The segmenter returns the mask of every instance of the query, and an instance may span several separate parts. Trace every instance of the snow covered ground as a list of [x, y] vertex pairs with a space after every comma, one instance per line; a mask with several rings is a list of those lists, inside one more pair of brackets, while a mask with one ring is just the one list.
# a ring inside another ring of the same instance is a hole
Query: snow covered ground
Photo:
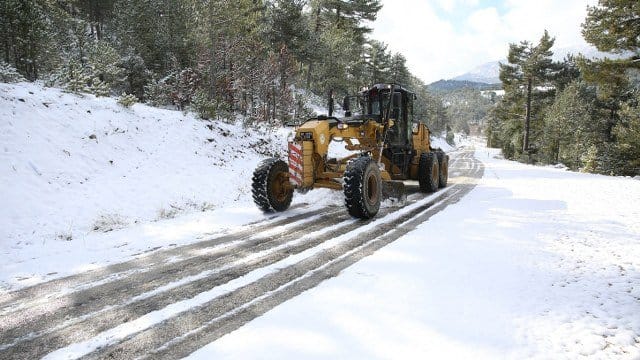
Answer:
[[247, 325], [192, 354], [191, 359], [226, 358], [478, 358], [601, 358], [640, 359], [640, 190], [640, 181], [568, 172], [562, 170], [529, 166], [499, 159], [497, 151], [476, 143], [475, 156], [485, 164], [485, 174], [479, 185], [460, 202], [447, 208], [414, 231], [346, 270], [339, 276], [293, 299]]
[[138, 104], [129, 109], [117, 104], [113, 98], [96, 98], [91, 95], [79, 96], [29, 83], [0, 84], [0, 193], [3, 205], [0, 209], [0, 289], [17, 288], [102, 265], [155, 248], [195, 241], [197, 234], [263, 218], [263, 214], [255, 209], [249, 196], [251, 173], [265, 152], [276, 153], [286, 148], [286, 134], [246, 129], [239, 125], [202, 121], [182, 112], [159, 109]]
[[[484, 176], [476, 188], [458, 203], [450, 206], [412, 232], [317, 287], [294, 298], [193, 354], [191, 358], [503, 358], [640, 358], [640, 180], [568, 172], [559, 169], [530, 166], [502, 160], [497, 151], [474, 142], [475, 156], [485, 164]], [[138, 104], [127, 110], [111, 99], [77, 96], [31, 84], [0, 84], [0, 195], [4, 205], [0, 211], [0, 293], [120, 261], [154, 250], [194, 242], [213, 233], [232, 232], [235, 226], [266, 218], [250, 201], [250, 174], [263, 155], [253, 149], [281, 151], [286, 134], [242, 129], [239, 125], [203, 122], [180, 112], [157, 109]], [[329, 204], [342, 204], [340, 193], [319, 190], [295, 197], [292, 215]]]

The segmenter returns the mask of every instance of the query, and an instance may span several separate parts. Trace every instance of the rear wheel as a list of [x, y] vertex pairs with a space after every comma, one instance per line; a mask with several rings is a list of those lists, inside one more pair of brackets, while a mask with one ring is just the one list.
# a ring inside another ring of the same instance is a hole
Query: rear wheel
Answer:
[[439, 179], [438, 184], [440, 188], [444, 187], [447, 185], [448, 177], [448, 166], [449, 156], [447, 155], [442, 151], [438, 151], [436, 152], [439, 165]]
[[379, 210], [382, 196], [382, 182], [378, 165], [369, 156], [364, 156], [353, 160], [348, 164], [344, 176], [344, 186], [345, 204], [350, 215], [357, 218], [366, 219], [374, 217]]
[[261, 162], [255, 170], [253, 174], [252, 183], [252, 193], [255, 204], [264, 211], [283, 211], [287, 209], [291, 203], [293, 192], [293, 187], [289, 184], [288, 169], [288, 165], [283, 161], [277, 158], [270, 158]]
[[433, 192], [437, 191], [439, 183], [439, 169], [438, 158], [434, 152], [421, 153], [419, 162], [418, 175], [419, 187], [422, 192]]

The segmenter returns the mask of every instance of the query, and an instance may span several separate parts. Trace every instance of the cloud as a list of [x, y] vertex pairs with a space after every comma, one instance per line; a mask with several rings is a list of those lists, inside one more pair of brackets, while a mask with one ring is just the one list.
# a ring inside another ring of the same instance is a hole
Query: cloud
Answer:
[[471, 14], [468, 19], [468, 23], [471, 29], [476, 33], [480, 33], [488, 35], [498, 33], [500, 30], [500, 26], [501, 20], [499, 15], [497, 9], [492, 7], [481, 9], [476, 11]]
[[[412, 72], [421, 78], [431, 73], [442, 73], [446, 71], [444, 57], [452, 55], [453, 51], [450, 43], [455, 41], [455, 32], [451, 23], [439, 17], [432, 4], [419, 0], [405, 0], [401, 2], [384, 1], [384, 6], [379, 14], [378, 19], [374, 25], [373, 37], [388, 44], [390, 50], [402, 53], [407, 59], [407, 63]], [[447, 54], [443, 54], [442, 49], [446, 49]]]
[[538, 40], [545, 28], [551, 33], [550, 34], [557, 37], [556, 46], [570, 46], [585, 43], [580, 34], [580, 25], [584, 20], [586, 16], [586, 5], [593, 5], [596, 1], [589, 0], [575, 1], [577, 0], [567, 1], [546, 0], [528, 1], [524, 1], [508, 0], [507, 4], [509, 11], [504, 17], [505, 26], [515, 34], [526, 39]]
[[426, 82], [431, 82], [443, 78], [450, 78], [463, 73], [481, 64], [506, 58], [509, 44], [525, 40], [537, 43], [546, 28], [556, 39], [554, 49], [571, 47], [583, 49], [587, 46], [580, 34], [580, 26], [586, 15], [586, 5], [596, 5], [597, 0], [509, 0], [481, 2], [477, 0], [383, 0], [383, 6], [374, 25], [373, 37], [388, 44], [390, 50], [402, 53], [407, 59], [407, 63], [411, 71]]
[[454, 9], [456, 1], [454, 0], [438, 0], [438, 4], [441, 9], [447, 12], [452, 12]]
[[446, 12], [452, 12], [458, 8], [463, 7], [475, 7], [479, 5], [479, 0], [437, 0], [440, 9]]

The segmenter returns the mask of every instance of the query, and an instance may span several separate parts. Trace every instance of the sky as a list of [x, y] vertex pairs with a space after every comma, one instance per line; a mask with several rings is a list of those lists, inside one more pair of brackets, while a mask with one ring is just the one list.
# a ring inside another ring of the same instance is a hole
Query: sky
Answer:
[[587, 5], [596, 5], [598, 0], [394, 0], [382, 0], [383, 5], [373, 26], [372, 37], [387, 44], [390, 51], [402, 53], [407, 59], [407, 64], [412, 73], [427, 83], [450, 78], [463, 74], [484, 63], [506, 59], [509, 43], [516, 43], [525, 40], [536, 43], [547, 29], [556, 40], [553, 50], [559, 51], [566, 48], [585, 49], [589, 47], [582, 37], [580, 24], [585, 20]]

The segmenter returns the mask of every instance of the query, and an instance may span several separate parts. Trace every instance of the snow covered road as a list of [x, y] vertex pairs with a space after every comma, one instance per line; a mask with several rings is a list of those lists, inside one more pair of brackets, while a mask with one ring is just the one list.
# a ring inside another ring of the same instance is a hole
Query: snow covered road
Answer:
[[227, 359], [250, 358], [285, 359], [369, 358], [500, 359], [640, 359], [640, 200], [640, 180], [569, 172], [561, 169], [525, 165], [501, 159], [498, 151], [477, 144], [475, 157], [484, 163], [484, 175], [475, 188], [457, 203], [438, 213], [406, 235], [343, 271], [339, 276], [328, 280], [192, 354], [191, 359]]
[[452, 158], [450, 186], [429, 196], [416, 192], [417, 184], [408, 184], [413, 191], [404, 207], [386, 206], [372, 221], [359, 221], [350, 218], [342, 207], [323, 207], [292, 215], [283, 215], [261, 222], [244, 226], [229, 234], [221, 234], [193, 244], [154, 252], [127, 262], [47, 282], [0, 295], [0, 357], [5, 358], [90, 358], [174, 358], [187, 355], [324, 281], [337, 275], [352, 264], [405, 235], [449, 205], [458, 201], [473, 188], [483, 169], [471, 151], [461, 151]]

